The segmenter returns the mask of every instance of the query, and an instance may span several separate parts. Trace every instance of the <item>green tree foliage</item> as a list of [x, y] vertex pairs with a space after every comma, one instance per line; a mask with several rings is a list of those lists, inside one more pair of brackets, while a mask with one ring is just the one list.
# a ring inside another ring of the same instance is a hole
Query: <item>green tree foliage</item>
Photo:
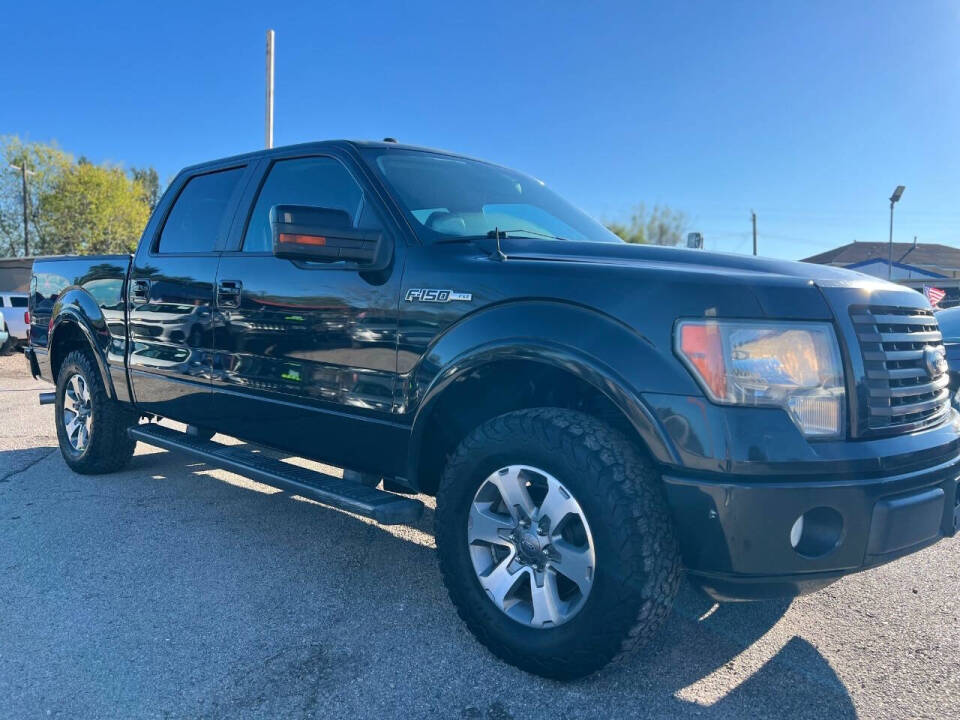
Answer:
[[135, 167], [130, 170], [131, 177], [136, 181], [140, 183], [144, 189], [151, 212], [155, 209], [161, 194], [161, 190], [159, 178], [157, 170], [152, 167], [137, 168]]
[[73, 161], [72, 157], [54, 145], [24, 142], [14, 137], [0, 137], [0, 255], [15, 256], [24, 256], [23, 235], [22, 181], [20, 173], [9, 166], [14, 165], [22, 168], [25, 162], [28, 172], [28, 226], [30, 245], [27, 254], [37, 254], [40, 243], [36, 222], [37, 209], [36, 201], [37, 195], [47, 193], [59, 176]]
[[[11, 164], [19, 166], [25, 161], [28, 169], [28, 223], [30, 246], [27, 254], [92, 254], [132, 251], [161, 193], [158, 175], [153, 167], [133, 168], [128, 176], [121, 168], [107, 164], [98, 165], [83, 156], [77, 159], [53, 145], [23, 142], [18, 137], [2, 137], [0, 141], [0, 159], [5, 169]], [[22, 187], [19, 172], [4, 169], [0, 174], [0, 255], [23, 255]]]
[[118, 168], [86, 162], [69, 166], [56, 180], [50, 189], [38, 198], [38, 214], [37, 223], [40, 230], [42, 253], [47, 254], [99, 254], [132, 252], [149, 217], [150, 207], [146, 190], [140, 182], [131, 178]]
[[656, 205], [648, 212], [643, 204], [636, 207], [627, 223], [617, 222], [611, 222], [607, 224], [608, 228], [628, 243], [667, 245], [677, 245], [683, 243], [683, 236], [687, 226], [687, 219], [684, 213], [670, 208], [666, 206]]

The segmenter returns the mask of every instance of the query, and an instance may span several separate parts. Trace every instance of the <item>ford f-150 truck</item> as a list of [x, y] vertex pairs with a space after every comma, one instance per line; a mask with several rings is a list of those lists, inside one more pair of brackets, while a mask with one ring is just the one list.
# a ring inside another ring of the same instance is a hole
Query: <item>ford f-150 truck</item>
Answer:
[[[683, 571], [717, 600], [746, 600], [802, 593], [925, 547], [958, 530], [958, 415], [951, 408], [941, 332], [927, 300], [913, 290], [832, 267], [625, 243], [531, 177], [478, 159], [395, 144], [334, 141], [268, 150], [189, 167], [178, 175], [163, 196], [134, 255], [37, 259], [31, 287], [29, 364], [33, 375], [55, 383], [55, 422], [63, 458], [78, 473], [106, 473], [124, 466], [140, 440], [385, 523], [415, 522], [424, 507], [416, 494], [436, 496], [435, 530], [440, 566], [453, 604], [478, 639], [503, 659], [535, 673], [564, 679], [588, 674], [650, 637], [668, 616]], [[347, 468], [342, 479], [281, 461], [282, 452]], [[220, 432], [279, 452], [213, 441]], [[186, 432], [154, 421], [164, 417], [186, 425]]]

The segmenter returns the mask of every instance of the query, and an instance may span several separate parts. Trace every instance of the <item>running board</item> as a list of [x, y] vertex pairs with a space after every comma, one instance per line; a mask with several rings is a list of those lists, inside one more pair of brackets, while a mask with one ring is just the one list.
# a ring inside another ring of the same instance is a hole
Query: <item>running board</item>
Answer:
[[188, 454], [209, 464], [355, 514], [371, 518], [382, 524], [412, 523], [420, 518], [424, 506], [420, 501], [386, 492], [274, 459], [237, 446], [229, 446], [195, 437], [158, 424], [141, 424], [128, 428], [129, 437], [153, 446]]

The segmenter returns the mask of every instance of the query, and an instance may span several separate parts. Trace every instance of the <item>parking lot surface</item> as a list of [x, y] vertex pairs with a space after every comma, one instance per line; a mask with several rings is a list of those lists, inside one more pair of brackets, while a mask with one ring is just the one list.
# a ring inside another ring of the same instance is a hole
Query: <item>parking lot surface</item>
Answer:
[[124, 717], [191, 718], [364, 717], [532, 719], [643, 717], [960, 717], [960, 539], [954, 538], [895, 563], [845, 579], [817, 593], [797, 600], [717, 606], [686, 586], [665, 629], [643, 653], [581, 681], [562, 684], [532, 676], [498, 661], [471, 637], [449, 603], [436, 566], [430, 506], [418, 526], [387, 528], [142, 444], [127, 470], [111, 476], [78, 476], [68, 470], [57, 451], [52, 407], [37, 405], [37, 391], [51, 389], [27, 376], [23, 357], [0, 357], [0, 716], [83, 718]]

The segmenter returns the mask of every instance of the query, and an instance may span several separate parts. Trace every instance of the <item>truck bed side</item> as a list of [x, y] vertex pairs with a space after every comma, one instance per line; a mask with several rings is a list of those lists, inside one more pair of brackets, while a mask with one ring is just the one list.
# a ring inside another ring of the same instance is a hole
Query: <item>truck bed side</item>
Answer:
[[29, 337], [31, 353], [37, 360], [30, 363], [34, 374], [55, 383], [57, 370], [66, 352], [85, 343], [93, 349], [109, 393], [125, 400], [129, 399], [124, 367], [127, 338], [125, 318], [125, 291], [127, 274], [131, 260], [130, 255], [41, 257], [34, 262], [29, 305], [31, 323]]

